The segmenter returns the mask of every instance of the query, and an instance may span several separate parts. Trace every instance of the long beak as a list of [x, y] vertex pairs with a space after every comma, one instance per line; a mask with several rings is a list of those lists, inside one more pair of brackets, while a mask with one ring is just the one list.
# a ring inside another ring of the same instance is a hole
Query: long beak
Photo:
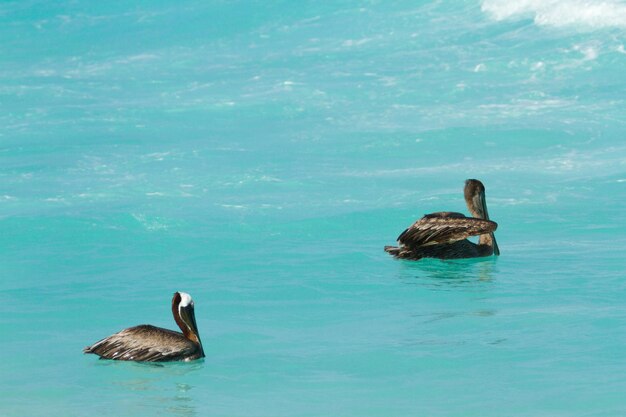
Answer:
[[499, 256], [500, 254], [500, 253], [495, 237], [494, 233], [490, 233], [491, 239], [492, 237], [493, 248], [493, 252], [495, 256]]
[[[480, 204], [484, 217], [485, 220], [489, 220], [488, 210], [487, 208], [486, 201], [484, 193], [480, 193], [482, 194], [479, 194]], [[495, 256], [499, 256], [501, 254], [500, 253], [494, 233], [492, 232], [490, 236], [492, 240], [493, 250], [493, 252]]]
[[478, 210], [478, 217], [482, 217], [484, 219], [489, 220], [489, 217], [486, 203], [485, 194], [481, 192], [475, 195], [473, 201], [474, 205]]
[[200, 339], [195, 317], [194, 311], [193, 304], [188, 305], [188, 306], [180, 308], [180, 316], [182, 320], [190, 330], [192, 337], [194, 337], [202, 350], [202, 344]]

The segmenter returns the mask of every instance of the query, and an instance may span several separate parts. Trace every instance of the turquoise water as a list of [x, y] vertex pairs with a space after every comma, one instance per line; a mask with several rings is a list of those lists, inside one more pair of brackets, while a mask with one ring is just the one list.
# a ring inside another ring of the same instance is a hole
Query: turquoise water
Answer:
[[[626, 414], [626, 275], [626, 74], [626, 2], [538, 1], [335, 1], [88, 2], [80, 1], [5, 1], [0, 4], [0, 331], [0, 416], [613, 416]], [[382, 249], [423, 213], [445, 210], [466, 212], [461, 193], [466, 177], [485, 182], [490, 216], [500, 224], [496, 234], [502, 255], [497, 259], [407, 262], [391, 259]], [[173, 291], [191, 293], [207, 358], [191, 364], [151, 365], [104, 361], [81, 353], [83, 347], [125, 327], [145, 323], [175, 329], [169, 305]]]

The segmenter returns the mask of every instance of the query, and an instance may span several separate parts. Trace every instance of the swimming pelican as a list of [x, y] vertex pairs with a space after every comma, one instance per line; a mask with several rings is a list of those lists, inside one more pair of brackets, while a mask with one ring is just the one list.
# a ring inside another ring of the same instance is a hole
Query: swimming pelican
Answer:
[[[482, 257], [500, 254], [494, 234], [498, 224], [489, 220], [485, 197], [485, 188], [479, 180], [469, 178], [465, 183], [464, 194], [467, 206], [473, 217], [467, 217], [460, 213], [452, 212], [439, 212], [428, 214], [421, 218], [399, 235], [397, 239], [399, 246], [386, 246], [385, 251], [398, 258], [417, 260], [425, 257], [444, 259]], [[466, 237], [479, 235], [478, 244], [471, 242]]]
[[194, 302], [189, 294], [182, 292], [175, 292], [172, 301], [172, 311], [174, 318], [182, 333], [149, 325], [141, 325], [125, 329], [85, 348], [83, 353], [93, 353], [98, 355], [103, 359], [155, 362], [168, 361], [189, 361], [201, 358], [205, 356], [199, 336], [194, 313]]

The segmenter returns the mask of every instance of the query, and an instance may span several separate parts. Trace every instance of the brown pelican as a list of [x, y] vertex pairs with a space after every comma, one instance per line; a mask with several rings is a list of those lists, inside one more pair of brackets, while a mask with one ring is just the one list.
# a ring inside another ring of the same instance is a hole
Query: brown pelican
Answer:
[[[467, 206], [473, 217], [467, 217], [460, 213], [452, 212], [439, 212], [426, 215], [402, 232], [397, 239], [399, 246], [386, 246], [385, 251], [398, 258], [418, 260], [425, 257], [445, 259], [483, 257], [493, 255], [498, 256], [500, 252], [493, 232], [497, 229], [497, 223], [489, 220], [485, 197], [485, 188], [479, 180], [469, 178], [465, 183], [464, 194]], [[478, 244], [468, 241], [467, 237], [479, 235]]]
[[175, 320], [182, 331], [181, 333], [149, 325], [141, 325], [125, 329], [85, 348], [83, 353], [93, 353], [98, 355], [103, 359], [155, 362], [168, 361], [189, 361], [205, 357], [199, 336], [194, 313], [194, 302], [189, 294], [182, 292], [175, 292], [172, 301], [172, 312]]

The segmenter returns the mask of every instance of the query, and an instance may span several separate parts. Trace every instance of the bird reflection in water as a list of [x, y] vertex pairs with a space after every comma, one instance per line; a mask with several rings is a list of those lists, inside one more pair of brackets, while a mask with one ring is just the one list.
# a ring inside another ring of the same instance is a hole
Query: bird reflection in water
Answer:
[[174, 362], [162, 363], [146, 363], [115, 361], [99, 361], [95, 363], [99, 366], [113, 367], [116, 372], [112, 377], [112, 384], [124, 392], [131, 391], [139, 391], [138, 395], [133, 395], [125, 407], [137, 410], [137, 415], [159, 415], [165, 410], [169, 416], [194, 417], [198, 415], [193, 381], [197, 376], [193, 374], [204, 368], [204, 360], [200, 360], [189, 363]]
[[446, 290], [458, 288], [481, 288], [480, 284], [492, 282], [497, 266], [496, 262], [491, 258], [475, 258], [471, 259], [454, 260], [443, 262], [431, 259], [424, 259], [422, 262], [418, 263], [408, 261], [402, 262], [402, 267], [399, 273], [399, 278], [407, 284], [425, 286], [433, 289], [442, 290]]

